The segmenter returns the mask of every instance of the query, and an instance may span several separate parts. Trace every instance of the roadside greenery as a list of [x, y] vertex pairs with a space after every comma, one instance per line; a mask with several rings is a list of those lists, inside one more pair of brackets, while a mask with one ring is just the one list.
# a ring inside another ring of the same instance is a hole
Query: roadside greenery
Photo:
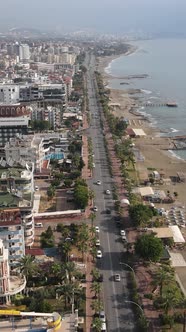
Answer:
[[153, 235], [155, 234], [143, 234], [145, 235], [141, 235], [137, 240], [135, 244], [135, 250], [136, 254], [142, 257], [143, 259], [148, 260], [155, 262], [159, 261], [160, 258], [163, 252], [163, 244], [161, 240]]
[[74, 188], [74, 198], [77, 208], [84, 209], [85, 209], [88, 204], [89, 198], [89, 192], [88, 187], [85, 181], [80, 179], [78, 180], [76, 180]]
[[129, 213], [132, 220], [136, 226], [146, 226], [154, 215], [157, 215], [157, 212], [153, 209], [149, 207], [142, 204], [137, 204], [129, 207]]

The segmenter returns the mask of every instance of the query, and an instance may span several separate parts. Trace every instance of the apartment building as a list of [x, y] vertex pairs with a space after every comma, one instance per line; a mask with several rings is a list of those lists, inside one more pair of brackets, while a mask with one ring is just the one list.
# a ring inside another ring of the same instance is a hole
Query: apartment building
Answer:
[[[23, 248], [24, 246], [29, 247], [33, 246], [34, 236], [34, 224], [32, 212], [33, 209], [34, 193], [33, 167], [27, 165], [27, 169], [19, 168], [12, 168], [0, 169], [0, 237], [1, 239], [5, 230], [5, 236], [12, 235], [8, 231], [15, 232], [19, 237], [19, 239], [24, 239], [24, 244], [21, 245], [21, 240], [19, 243], [19, 250], [24, 252]], [[20, 256], [23, 253], [19, 252]], [[15, 219], [17, 224], [15, 226]], [[15, 217], [14, 213], [17, 213]]]
[[19, 209], [15, 209], [11, 208], [13, 209], [4, 209], [0, 211], [0, 237], [3, 242], [4, 247], [8, 250], [8, 261], [10, 268], [10, 270], [13, 270], [18, 264], [18, 260], [25, 255], [25, 239], [23, 222], [22, 222], [20, 210]]
[[30, 50], [29, 45], [25, 44], [20, 44], [19, 49], [19, 55], [20, 61], [23, 61], [24, 62], [29, 60], [30, 58]]
[[44, 148], [44, 145], [43, 138], [38, 135], [33, 135], [21, 136], [21, 135], [11, 139], [6, 143], [5, 148], [5, 153], [6, 163], [11, 166], [17, 166], [19, 165], [26, 166], [27, 162], [33, 164], [34, 168], [34, 170], [40, 170], [42, 167], [43, 162], [45, 155], [45, 154], [48, 150]]
[[19, 85], [13, 84], [0, 84], [0, 103], [7, 104], [15, 104], [19, 102], [19, 89], [20, 91]]
[[22, 276], [16, 272], [15, 271], [12, 275], [11, 273], [9, 263], [9, 252], [7, 248], [6, 249], [2, 239], [0, 239], [0, 303], [2, 304], [6, 303], [7, 305], [10, 301], [11, 296], [15, 295], [21, 292], [25, 289], [26, 285], [26, 281], [25, 277]]
[[59, 107], [55, 107], [49, 106], [45, 108], [38, 108], [37, 105], [32, 104], [30, 108], [30, 113], [31, 119], [32, 121], [37, 120], [41, 120], [50, 122], [49, 123], [51, 128], [55, 130], [61, 127], [62, 117], [62, 111]]
[[29, 115], [29, 111], [24, 105], [18, 104], [12, 104], [10, 105], [0, 105], [0, 146], [5, 146], [6, 142], [8, 142], [10, 138], [14, 137], [18, 134], [27, 134], [28, 132], [28, 128], [30, 116]]

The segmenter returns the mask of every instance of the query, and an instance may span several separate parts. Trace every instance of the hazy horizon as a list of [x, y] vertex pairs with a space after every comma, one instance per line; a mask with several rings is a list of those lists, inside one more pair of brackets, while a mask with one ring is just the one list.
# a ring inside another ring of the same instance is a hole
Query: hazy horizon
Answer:
[[186, 23], [185, 19], [186, 11], [186, 1], [182, 0], [100, 0], [70, 0], [66, 1], [62, 0], [34, 0], [27, 2], [24, 0], [1, 0], [0, 21], [0, 29], [4, 29], [16, 27], [18, 28], [22, 27], [29, 28], [63, 31], [83, 30], [87, 29], [103, 33], [123, 33], [126, 31], [141, 31], [153, 33], [186, 34]]

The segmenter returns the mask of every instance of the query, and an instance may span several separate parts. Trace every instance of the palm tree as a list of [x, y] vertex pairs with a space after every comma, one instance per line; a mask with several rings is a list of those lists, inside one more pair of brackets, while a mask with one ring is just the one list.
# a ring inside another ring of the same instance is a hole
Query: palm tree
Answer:
[[94, 221], [96, 218], [96, 214], [95, 213], [91, 213], [89, 217], [91, 221], [91, 225], [93, 228]]
[[91, 200], [95, 198], [95, 194], [93, 190], [89, 190], [89, 199]]
[[163, 288], [163, 287], [175, 279], [174, 278], [173, 271], [169, 268], [168, 270], [168, 268], [164, 266], [165, 267], [161, 267], [156, 274], [154, 279], [153, 284], [160, 287], [160, 295], [162, 298]]
[[29, 277], [30, 276], [35, 272], [37, 271], [38, 267], [35, 262], [35, 257], [30, 255], [25, 255], [19, 260], [19, 264], [18, 268], [21, 273], [21, 274], [25, 276], [26, 280], [27, 281]]
[[58, 278], [60, 276], [62, 269], [62, 268], [61, 264], [60, 264], [56, 262], [54, 262], [51, 267], [51, 274]]
[[67, 242], [60, 242], [58, 245], [58, 246], [61, 250], [63, 255], [65, 256], [65, 260], [66, 262], [69, 261], [69, 254], [71, 250], [71, 246], [72, 246], [70, 242], [69, 241]]
[[90, 251], [91, 254], [93, 258], [93, 260], [94, 262], [97, 254], [97, 250], [95, 246], [93, 246]]
[[163, 302], [162, 307], [164, 308], [165, 312], [166, 316], [170, 310], [175, 308], [181, 301], [181, 297], [179, 293], [178, 295], [178, 291], [177, 288], [170, 288], [163, 297]]
[[93, 280], [98, 280], [100, 276], [100, 273], [98, 269], [97, 268], [93, 268], [91, 272], [91, 274], [93, 278]]
[[93, 321], [92, 325], [95, 331], [100, 332], [101, 332], [103, 323], [100, 318], [97, 317], [93, 319]]
[[66, 262], [63, 267], [64, 270], [66, 275], [66, 280], [67, 278], [70, 283], [72, 281], [72, 279], [76, 273], [77, 272], [76, 269], [75, 263], [70, 261], [71, 262]]
[[99, 283], [95, 281], [94, 281], [91, 286], [91, 291], [94, 292], [96, 297], [99, 295], [100, 295], [101, 287], [100, 283]]
[[77, 244], [78, 249], [82, 254], [82, 259], [84, 263], [84, 257], [86, 252], [87, 254], [89, 247], [89, 246], [87, 242], [84, 242], [82, 241]]
[[57, 288], [57, 293], [61, 293], [64, 297], [65, 303], [65, 308], [67, 308], [68, 302], [69, 304], [72, 300], [74, 292], [74, 285], [70, 283], [65, 283], [67, 284], [63, 284], [58, 290]]
[[103, 303], [100, 301], [96, 299], [92, 301], [91, 306], [92, 310], [96, 311], [95, 312], [95, 313], [99, 313], [102, 309], [103, 311]]

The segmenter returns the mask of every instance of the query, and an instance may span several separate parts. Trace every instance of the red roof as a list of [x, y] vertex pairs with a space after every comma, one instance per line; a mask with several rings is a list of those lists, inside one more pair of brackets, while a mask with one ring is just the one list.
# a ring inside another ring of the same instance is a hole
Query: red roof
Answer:
[[40, 248], [35, 248], [31, 249], [25, 249], [25, 254], [27, 255], [36, 256], [45, 255], [44, 250]]

